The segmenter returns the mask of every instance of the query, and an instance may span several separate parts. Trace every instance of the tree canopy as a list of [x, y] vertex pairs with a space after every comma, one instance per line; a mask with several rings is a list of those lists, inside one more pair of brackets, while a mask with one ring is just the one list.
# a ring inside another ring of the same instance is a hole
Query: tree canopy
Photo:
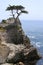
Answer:
[[[24, 9], [26, 8], [21, 5], [11, 5], [13, 6], [9, 5], [6, 10], [7, 11], [11, 11], [13, 17], [14, 19], [16, 14], [17, 14], [16, 18], [18, 18], [21, 14], [22, 13], [27, 13], [25, 14], [29, 13]], [[14, 12], [15, 10], [16, 12], [17, 13]]]

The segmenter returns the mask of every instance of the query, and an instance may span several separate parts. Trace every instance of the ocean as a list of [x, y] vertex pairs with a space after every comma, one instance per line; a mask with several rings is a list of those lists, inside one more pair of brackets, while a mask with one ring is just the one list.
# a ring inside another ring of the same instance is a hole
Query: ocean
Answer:
[[24, 20], [20, 23], [22, 23], [22, 26], [25, 33], [30, 39], [31, 44], [32, 46], [33, 44], [34, 48], [35, 46], [38, 52], [38, 55], [39, 53], [42, 57], [36, 64], [37, 65], [43, 65], [43, 25], [43, 21], [39, 20], [41, 21], [37, 20]]

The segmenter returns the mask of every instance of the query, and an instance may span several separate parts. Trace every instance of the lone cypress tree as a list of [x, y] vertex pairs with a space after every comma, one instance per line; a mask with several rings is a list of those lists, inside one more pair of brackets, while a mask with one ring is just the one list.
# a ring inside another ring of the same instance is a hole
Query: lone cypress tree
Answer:
[[[13, 5], [14, 6], [9, 5], [9, 8], [8, 6], [6, 10], [8, 11], [12, 10], [11, 11], [13, 18], [17, 19], [22, 13], [29, 13], [25, 10], [24, 9], [26, 8], [20, 5], [15, 5], [17, 6]], [[16, 13], [14, 12], [15, 10], [16, 12]], [[16, 15], [17, 14], [17, 17]], [[15, 18], [15, 16], [16, 16], [16, 17]]]

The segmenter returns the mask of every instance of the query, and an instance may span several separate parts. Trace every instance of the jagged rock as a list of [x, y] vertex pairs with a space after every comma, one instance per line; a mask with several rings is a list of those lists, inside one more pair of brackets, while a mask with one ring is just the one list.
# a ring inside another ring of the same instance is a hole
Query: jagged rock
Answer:
[[[4, 64], [1, 65], [7, 65], [7, 62], [9, 64], [9, 63], [16, 64], [16, 65], [20, 65], [20, 64], [23, 65], [24, 64], [25, 65], [31, 64], [31, 65], [36, 63], [38, 59], [40, 58], [38, 54], [36, 48], [33, 47], [33, 46], [31, 46], [29, 38], [25, 35], [25, 33], [24, 33], [23, 29], [22, 30], [21, 23], [20, 23], [20, 20], [18, 19], [14, 22], [14, 20], [13, 20], [13, 23], [12, 22], [8, 24], [8, 23], [4, 24], [2, 23], [0, 24], [3, 29], [2, 30], [0, 30], [0, 63], [4, 63]], [[18, 62], [23, 62], [23, 64]], [[5, 29], [4, 32], [2, 30]], [[12, 21], [11, 19], [9, 21]], [[3, 53], [1, 51], [3, 51]], [[5, 53], [4, 55], [3, 53]], [[8, 22], [8, 19], [7, 19]], [[2, 43], [2, 46], [1, 46]], [[4, 62], [5, 62], [5, 63]]]
[[28, 61], [29, 63], [32, 62], [36, 61], [41, 57], [39, 57], [35, 48], [31, 47], [32, 48], [28, 49], [27, 48], [20, 51], [16, 53], [14, 57], [10, 59], [7, 60], [7, 62], [12, 63], [16, 63], [22, 61], [23, 62]]
[[[2, 54], [0, 56], [2, 55], [2, 57], [1, 58], [3, 59], [3, 62], [1, 60], [0, 63], [8, 62], [7, 63], [14, 63], [14, 64], [19, 62], [24, 62], [25, 63], [25, 60], [27, 62], [28, 61], [30, 63], [31, 62], [37, 61], [40, 57], [38, 55], [36, 50], [36, 48], [33, 47], [31, 47], [28, 49], [28, 48], [26, 48], [26, 46], [22, 44], [18, 44], [18, 45], [16, 45], [12, 43], [10, 44], [10, 43], [5, 43], [4, 41], [0, 46], [1, 46], [1, 49], [0, 50], [1, 50], [0, 53]], [[7, 50], [5, 48], [7, 48]], [[4, 55], [3, 53], [5, 53]], [[3, 57], [4, 57], [4, 60]], [[1, 45], [2, 45], [2, 46]], [[3, 48], [4, 47], [4, 48]], [[3, 50], [4, 50], [4, 51]], [[1, 52], [2, 51], [2, 52]], [[8, 51], [8, 52], [7, 51]]]
[[[18, 62], [19, 57], [19, 53], [21, 53], [21, 51], [26, 47], [22, 44], [20, 44], [16, 45], [12, 43], [11, 44], [9, 43], [2, 42], [2, 44], [7, 45], [5, 46], [9, 47], [10, 51], [8, 56], [7, 57], [7, 61], [12, 59], [14, 59], [12, 58], [17, 59]], [[15, 59], [14, 61], [16, 61]]]

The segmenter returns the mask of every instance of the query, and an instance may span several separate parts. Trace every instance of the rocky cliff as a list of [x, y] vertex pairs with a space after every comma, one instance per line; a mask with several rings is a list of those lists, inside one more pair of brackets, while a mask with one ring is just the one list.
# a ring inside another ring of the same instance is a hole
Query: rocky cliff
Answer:
[[[13, 65], [32, 65], [33, 64], [34, 65], [37, 62], [37, 60], [39, 60], [40, 59], [40, 56], [39, 56], [37, 51], [36, 48], [33, 47], [33, 46], [31, 46], [30, 39], [25, 34], [22, 28], [22, 26], [21, 26], [20, 20], [18, 19], [14, 21], [13, 19], [8, 19], [6, 20], [6, 23], [0, 23], [0, 63], [1, 65], [12, 65], [13, 64]], [[9, 22], [9, 21], [11, 21]], [[3, 51], [1, 52], [1, 51]], [[9, 23], [8, 22], [9, 22]], [[10, 22], [11, 22], [11, 23]], [[3, 53], [2, 53], [3, 52]], [[2, 60], [3, 59], [3, 60]]]

